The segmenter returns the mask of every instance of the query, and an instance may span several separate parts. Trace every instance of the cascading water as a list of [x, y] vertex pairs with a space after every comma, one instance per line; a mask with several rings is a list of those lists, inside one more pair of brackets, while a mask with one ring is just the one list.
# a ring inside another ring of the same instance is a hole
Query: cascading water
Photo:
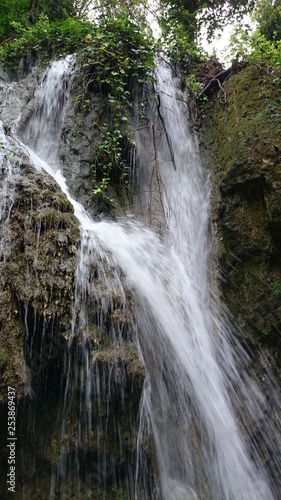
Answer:
[[[95, 354], [89, 350], [89, 319], [93, 302], [102, 301], [100, 316], [111, 307], [107, 297], [108, 283], [125, 308], [129, 307], [126, 290], [132, 295], [135, 326], [133, 339], [145, 368], [146, 375], [139, 412], [138, 455], [130, 470], [126, 471], [127, 498], [146, 499], [152, 498], [196, 500], [277, 500], [279, 491], [270, 485], [257, 448], [252, 444], [249, 429], [239, 423], [242, 397], [246, 419], [263, 416], [265, 402], [256, 384], [239, 371], [245, 356], [241, 348], [231, 346], [228, 331], [218, 314], [208, 272], [208, 216], [210, 187], [207, 173], [200, 163], [196, 142], [188, 126], [186, 105], [170, 70], [166, 66], [158, 65], [156, 93], [149, 138], [154, 145], [158, 179], [161, 179], [161, 200], [165, 230], [161, 237], [137, 221], [124, 219], [117, 222], [93, 220], [78, 202], [72, 199], [63, 176], [55, 166], [58, 162], [54, 145], [58, 143], [61, 115], [66, 96], [63, 90], [67, 66], [65, 61], [54, 63], [46, 73], [38, 90], [38, 111], [30, 121], [21, 138], [34, 164], [51, 174], [72, 203], [81, 228], [81, 245], [76, 280], [72, 327], [68, 341], [69, 353], [66, 357], [61, 432], [65, 444], [60, 451], [59, 467], [53, 470], [49, 498], [63, 498], [64, 481], [69, 470], [73, 471], [83, 460], [81, 450], [94, 435], [100, 451], [87, 455], [87, 474], [93, 479], [87, 482], [92, 489], [97, 483], [104, 486], [104, 477], [111, 475], [112, 484], [118, 484], [118, 474], [124, 474], [122, 458], [124, 448], [122, 431], [117, 417], [105, 422], [103, 432], [111, 432], [110, 425], [119, 436], [120, 446], [114, 460], [110, 458], [92, 417], [94, 402], [101, 406], [99, 395], [104, 381], [95, 363]], [[146, 488], [144, 483], [149, 479], [143, 472], [147, 465], [141, 447], [152, 437], [156, 460], [155, 473], [159, 486]], [[125, 391], [122, 387], [124, 373], [117, 369], [110, 375], [115, 381], [119, 378], [115, 398], [127, 405]], [[76, 436], [67, 436], [67, 424], [76, 414]], [[269, 424], [266, 438], [270, 441], [271, 449], [276, 450], [274, 429]], [[117, 331], [111, 331], [111, 340], [116, 349], [123, 346]], [[67, 452], [71, 439], [75, 439], [77, 452], [69, 459]], [[104, 297], [95, 285], [96, 276], [104, 288]], [[108, 392], [108, 402], [113, 398], [111, 384], [103, 389]], [[138, 143], [138, 156], [141, 163], [143, 151]], [[45, 112], [51, 102], [52, 108], [45, 121]], [[95, 461], [95, 467], [91, 468], [90, 460]], [[72, 345], [78, 358], [73, 357]]]
[[9, 233], [10, 233], [9, 223], [10, 215], [14, 201], [14, 192], [16, 180], [18, 173], [18, 166], [16, 162], [12, 165], [9, 156], [9, 151], [12, 152], [15, 147], [13, 143], [6, 138], [3, 125], [0, 121], [0, 157], [1, 177], [3, 180], [2, 185], [0, 207], [0, 219], [2, 223], [0, 233], [0, 259], [5, 261], [10, 251]]
[[23, 124], [21, 134], [24, 144], [28, 144], [31, 149], [37, 153], [40, 158], [48, 158], [48, 164], [54, 166], [55, 170], [58, 166], [58, 160], [57, 155], [60, 137], [61, 123], [63, 119], [63, 113], [65, 106], [68, 93], [67, 90], [71, 83], [71, 75], [68, 71], [70, 63], [73, 62], [73, 56], [67, 56], [66, 60], [54, 62], [48, 71], [45, 72], [39, 86], [36, 90], [35, 98], [38, 103], [32, 115], [29, 119], [33, 125]]

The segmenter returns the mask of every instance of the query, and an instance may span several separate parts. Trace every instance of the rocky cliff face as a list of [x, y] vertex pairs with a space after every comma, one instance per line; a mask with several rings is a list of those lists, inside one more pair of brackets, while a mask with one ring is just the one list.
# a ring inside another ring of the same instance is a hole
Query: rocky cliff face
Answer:
[[[1, 442], [6, 443], [7, 434], [7, 386], [14, 387], [16, 394], [18, 415], [17, 422], [17, 435], [23, 435], [18, 451], [18, 474], [16, 498], [46, 498], [44, 492], [50, 488], [52, 474], [56, 474], [64, 459], [68, 465], [69, 477], [62, 486], [63, 492], [72, 492], [75, 498], [84, 498], [93, 482], [97, 485], [97, 499], [106, 485], [111, 490], [116, 477], [123, 479], [125, 467], [134, 469], [136, 458], [137, 415], [144, 376], [144, 369], [133, 344], [134, 320], [129, 306], [130, 298], [126, 296], [127, 308], [122, 297], [110, 285], [106, 290], [103, 278], [93, 266], [90, 272], [90, 287], [93, 292], [87, 307], [89, 332], [78, 332], [74, 343], [68, 344], [73, 318], [77, 267], [79, 259], [80, 237], [79, 223], [74, 215], [72, 206], [55, 181], [43, 171], [36, 170], [29, 159], [13, 139], [11, 130], [18, 119], [21, 137], [25, 135], [25, 127], [34, 114], [35, 94], [42, 70], [38, 68], [21, 81], [1, 86], [0, 91], [1, 106], [0, 179], [1, 198], [0, 203], [0, 299], [1, 303], [0, 320], [0, 370], [1, 376], [0, 399]], [[77, 112], [74, 107], [75, 87], [67, 106], [61, 131], [59, 154], [63, 170], [73, 194], [94, 211], [95, 207], [91, 194], [91, 167], [99, 134], [95, 128], [97, 96], [92, 95], [91, 112]], [[96, 432], [81, 438], [81, 423], [85, 417], [85, 408], [81, 409], [79, 372], [86, 356], [82, 353], [87, 335], [87, 355], [92, 368], [92, 382], [95, 396], [91, 417]], [[0, 455], [1, 470], [7, 469], [7, 448], [3, 446]], [[0, 483], [0, 492], [4, 499], [7, 489], [5, 473]], [[65, 383], [69, 384], [70, 401], [65, 401]], [[73, 472], [74, 463], [78, 456], [82, 466]], [[76, 366], [71, 377], [67, 374], [71, 364]], [[108, 270], [111, 275], [108, 284], [112, 281], [114, 270]], [[105, 432], [105, 421], [111, 431]], [[124, 452], [120, 460], [120, 445]], [[65, 432], [61, 427], [65, 418]], [[63, 447], [67, 449], [62, 456]]]
[[[52, 179], [42, 172], [36, 171], [29, 161], [15, 146], [11, 140], [3, 147], [1, 176], [2, 186], [2, 220], [1, 291], [1, 353], [0, 357], [1, 373], [1, 399], [5, 400], [7, 385], [16, 386], [18, 397], [24, 394], [30, 380], [30, 360], [26, 360], [27, 349], [26, 342], [37, 343], [39, 352], [42, 347], [41, 338], [26, 339], [26, 330], [27, 323], [35, 336], [36, 326], [45, 324], [47, 331], [55, 322], [62, 336], [69, 327], [74, 288], [74, 273], [76, 268], [77, 252], [79, 241], [79, 228], [71, 205]], [[9, 167], [13, 171], [9, 179]]]
[[[104, 429], [105, 423], [110, 431], [83, 436], [77, 446], [80, 418], [85, 420], [86, 410], [80, 403], [78, 392], [79, 378], [67, 378], [67, 367], [74, 363], [83, 364], [81, 341], [83, 332], [78, 335], [70, 351], [66, 340], [70, 332], [80, 238], [80, 231], [71, 205], [54, 180], [44, 173], [35, 170], [27, 156], [20, 151], [9, 136], [12, 123], [21, 115], [22, 131], [34, 111], [34, 95], [39, 73], [35, 73], [5, 89], [5, 107], [0, 108], [4, 127], [0, 153], [1, 159], [0, 182], [3, 195], [0, 204], [2, 218], [0, 276], [0, 328], [1, 332], [0, 365], [1, 376], [0, 395], [3, 442], [6, 438], [6, 409], [7, 385], [15, 387], [19, 403], [19, 432], [30, 428], [25, 441], [21, 443], [21, 479], [18, 497], [22, 499], [24, 488], [26, 498], [45, 498], [44, 492], [63, 463], [68, 465], [69, 475], [61, 486], [63, 492], [83, 499], [94, 484], [98, 484], [97, 499], [107, 486], [110, 491], [116, 476], [122, 483], [125, 468], [135, 474], [137, 447], [137, 415], [145, 372], [132, 341], [134, 321], [129, 293], [125, 301], [113, 290], [105, 288], [95, 269], [91, 269], [91, 286], [95, 291], [89, 303], [89, 340], [87, 348], [94, 367], [93, 383], [98, 397], [93, 403], [92, 416], [94, 429]], [[203, 108], [207, 154], [212, 154], [212, 172], [214, 190], [213, 219], [220, 241], [221, 285], [227, 305], [252, 346], [260, 345], [270, 353], [268, 359], [280, 366], [281, 343], [280, 339], [281, 317], [281, 148], [280, 144], [281, 114], [280, 75], [271, 73], [255, 66], [249, 66], [230, 78], [220, 99], [215, 98]], [[94, 126], [97, 110], [96, 95], [91, 95], [91, 113], [77, 112], [73, 106], [75, 90], [67, 107], [61, 131], [59, 154], [72, 193], [91, 209], [91, 166], [99, 136]], [[67, 381], [75, 405], [64, 406], [64, 388]], [[8, 463], [5, 449], [0, 458], [4, 470]], [[66, 422], [63, 435], [61, 423], [64, 417]], [[6, 481], [0, 487], [6, 495]], [[78, 460], [82, 464], [81, 471], [77, 467]]]
[[246, 67], [228, 79], [219, 95], [214, 96], [210, 102], [203, 107], [204, 136], [207, 143], [207, 155], [211, 153], [212, 175], [214, 189], [213, 196], [214, 219], [220, 241], [221, 285], [225, 300], [235, 320], [242, 328], [250, 343], [257, 344], [268, 350], [279, 367], [281, 366], [281, 229], [281, 148], [280, 142], [281, 113], [280, 72], [252, 65]]

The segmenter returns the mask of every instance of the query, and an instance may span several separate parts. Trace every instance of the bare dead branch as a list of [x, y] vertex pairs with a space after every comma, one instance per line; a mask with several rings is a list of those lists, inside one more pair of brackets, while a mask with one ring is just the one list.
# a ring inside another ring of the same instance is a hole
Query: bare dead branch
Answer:
[[[162, 214], [160, 216], [165, 222], [168, 228], [167, 212], [169, 220], [172, 210], [169, 204], [167, 192], [164, 184], [161, 177], [160, 166], [158, 154], [157, 143], [155, 128], [154, 123], [152, 126], [152, 133], [154, 152], [153, 167], [152, 169], [149, 187], [148, 206], [149, 222], [152, 226], [153, 221], [159, 222], [157, 216], [154, 212], [153, 202], [159, 203]], [[165, 200], [166, 200], [167, 207], [165, 207]]]
[[171, 158], [172, 163], [174, 168], [174, 170], [176, 170], [176, 166], [173, 149], [172, 147], [171, 140], [166, 127], [165, 122], [162, 116], [160, 108], [161, 108], [161, 104], [160, 97], [159, 93], [157, 93], [157, 109], [158, 115], [162, 124], [164, 132], [166, 137], [169, 150]]

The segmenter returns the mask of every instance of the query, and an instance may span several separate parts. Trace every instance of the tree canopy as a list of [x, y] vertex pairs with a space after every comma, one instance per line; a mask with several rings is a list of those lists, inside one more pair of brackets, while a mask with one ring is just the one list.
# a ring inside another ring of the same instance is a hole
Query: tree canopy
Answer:
[[78, 18], [85, 14], [92, 0], [0, 0], [0, 41], [3, 41], [15, 35], [14, 23], [19, 23], [26, 27], [29, 25], [34, 25], [38, 20], [41, 14], [47, 16], [50, 21], [56, 21], [68, 18]]
[[[188, 68], [192, 60], [198, 58], [198, 51], [196, 45], [196, 38], [202, 25], [205, 25], [210, 36], [219, 28], [232, 21], [241, 19], [245, 13], [253, 12], [253, 17], [258, 27], [252, 39], [246, 29], [238, 28], [234, 44], [241, 55], [256, 54], [263, 52], [262, 60], [265, 60], [269, 52], [275, 56], [270, 56], [276, 65], [279, 57], [279, 42], [281, 38], [281, 0], [126, 0], [119, 2], [115, 0], [0, 0], [0, 44], [4, 45], [14, 40], [17, 45], [15, 49], [22, 48], [36, 38], [36, 25], [43, 45], [43, 35], [44, 29], [51, 40], [51, 45], [56, 46], [60, 43], [72, 47], [72, 41], [79, 44], [85, 30], [79, 23], [89, 23], [89, 12], [95, 13], [94, 18], [116, 19], [121, 13], [144, 29], [144, 22], [147, 12], [153, 13], [160, 26], [162, 35], [159, 43], [173, 60], [177, 60]], [[56, 23], [59, 39], [58, 44], [54, 43], [56, 35]], [[70, 20], [77, 22], [74, 30]], [[8, 49], [6, 53], [11, 56], [13, 50]], [[66, 42], [62, 41], [66, 36]]]
[[[50, 21], [60, 20], [68, 18], [80, 18], [86, 15], [89, 9], [99, 10], [105, 12], [109, 15], [125, 12], [129, 15], [139, 17], [140, 10], [146, 11], [153, 9], [151, 2], [147, 0], [123, 0], [119, 2], [112, 0], [0, 0], [0, 42], [16, 34], [12, 23], [21, 23], [26, 27], [30, 24], [36, 23], [41, 15], [47, 16]], [[252, 9], [256, 0], [156, 0], [156, 6], [155, 11], [162, 27], [166, 25], [167, 29], [175, 23], [184, 27], [190, 38], [194, 36], [198, 27], [202, 23], [207, 23], [210, 31], [212, 31], [234, 16], [240, 16]]]
[[242, 18], [245, 14], [250, 12], [254, 7], [256, 3], [256, 0], [160, 0], [160, 4], [164, 9], [163, 13], [167, 20], [181, 24], [189, 32], [190, 38], [195, 37], [203, 23], [206, 27], [211, 37], [215, 30], [223, 27], [228, 22]]
[[281, 0], [258, 0], [252, 15], [252, 19], [255, 23], [255, 29], [250, 31], [248, 27], [239, 26], [236, 30], [231, 38], [231, 55], [238, 54], [240, 58], [268, 66], [277, 70], [281, 67]]
[[260, 32], [267, 40], [274, 41], [281, 40], [281, 0], [275, 0], [273, 3], [268, 0], [261, 0], [257, 3], [254, 18], [258, 24]]

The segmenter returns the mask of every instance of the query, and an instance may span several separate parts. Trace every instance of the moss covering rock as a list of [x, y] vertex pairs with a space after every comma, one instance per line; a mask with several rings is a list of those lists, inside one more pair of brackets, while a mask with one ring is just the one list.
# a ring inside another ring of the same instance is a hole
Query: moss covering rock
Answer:
[[[49, 490], [52, 474], [57, 474], [63, 459], [68, 463], [69, 485], [66, 489], [77, 497], [81, 487], [81, 499], [89, 489], [93, 497], [106, 480], [107, 489], [111, 493], [116, 476], [121, 485], [124, 475], [125, 463], [134, 470], [136, 459], [138, 410], [145, 373], [133, 343], [134, 319], [129, 292], [125, 298], [114, 283], [115, 270], [110, 268], [106, 271], [108, 278], [105, 285], [103, 273], [98, 272], [98, 259], [90, 265], [87, 303], [78, 303], [77, 318], [84, 305], [86, 321], [84, 330], [79, 322], [73, 326], [77, 284], [75, 280], [80, 242], [79, 224], [73, 213], [73, 208], [54, 180], [42, 171], [37, 171], [30, 163], [27, 157], [6, 137], [5, 149], [10, 154], [3, 157], [1, 184], [3, 196], [1, 241], [0, 284], [0, 333], [1, 337], [0, 358], [1, 383], [0, 388], [0, 412], [6, 403], [8, 385], [16, 388], [18, 413], [17, 433], [23, 437], [19, 448], [17, 498], [23, 498], [27, 489], [29, 498], [45, 498], [43, 491]], [[81, 388], [89, 372], [91, 380], [91, 412]], [[81, 424], [86, 415], [91, 419], [91, 431], [81, 433]], [[5, 448], [0, 455], [4, 467], [8, 466]], [[0, 482], [0, 494], [6, 494], [6, 482]], [[107, 463], [110, 470], [100, 471], [101, 463]], [[65, 339], [75, 335], [70, 343]], [[77, 459], [82, 466], [77, 470]], [[64, 383], [68, 385], [67, 398]], [[85, 360], [89, 360], [88, 373]], [[121, 461], [121, 446], [124, 454]]]
[[[61, 325], [61, 333], [70, 326], [70, 309], [74, 288], [74, 275], [77, 259], [76, 254], [79, 241], [79, 232], [78, 223], [73, 213], [73, 209], [65, 196], [58, 192], [58, 185], [44, 173], [36, 171], [22, 154], [15, 152], [8, 159], [17, 171], [12, 181], [14, 191], [7, 194], [13, 199], [3, 207], [2, 219], [4, 238], [2, 251], [0, 292], [1, 300], [1, 314], [0, 318], [1, 340], [0, 358], [1, 382], [1, 390], [0, 399], [5, 399], [7, 385], [16, 386], [18, 398], [23, 395], [28, 376], [28, 370], [25, 363], [24, 347], [26, 328], [24, 322], [28, 316], [28, 310], [35, 316], [58, 321]], [[2, 175], [2, 188], [7, 179]]]
[[245, 67], [239, 72], [228, 79], [224, 86], [225, 93], [222, 100], [215, 95], [210, 102], [204, 104], [204, 136], [212, 155], [213, 196], [214, 220], [217, 226], [220, 239], [221, 277], [222, 287], [227, 304], [235, 319], [245, 330], [253, 341], [269, 348], [278, 365], [281, 366], [281, 286], [281, 202], [281, 146], [280, 142], [281, 128], [281, 72], [253, 64]]

